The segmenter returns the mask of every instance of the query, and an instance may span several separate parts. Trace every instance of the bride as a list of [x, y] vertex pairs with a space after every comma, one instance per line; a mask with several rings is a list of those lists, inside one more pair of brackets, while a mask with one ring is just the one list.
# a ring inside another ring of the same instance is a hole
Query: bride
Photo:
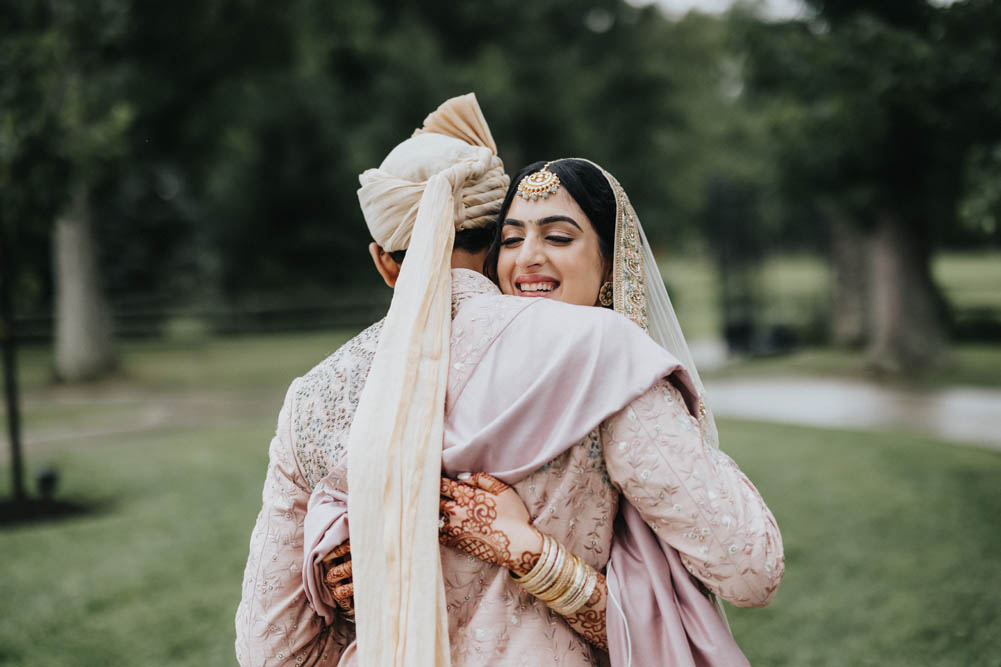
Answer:
[[[441, 561], [452, 664], [602, 664], [747, 665], [728, 630], [718, 599], [745, 607], [763, 606], [772, 599], [785, 571], [781, 538], [776, 522], [758, 492], [733, 461], [719, 450], [714, 420], [704, 401], [703, 388], [640, 223], [625, 192], [612, 176], [590, 161], [572, 158], [528, 165], [514, 178], [505, 199], [486, 271], [507, 297], [495, 296], [483, 277], [469, 271], [470, 297], [461, 296], [454, 320], [445, 414], [440, 513]], [[325, 559], [325, 591], [350, 617], [353, 567], [347, 545]], [[330, 497], [319, 485], [309, 511]]]

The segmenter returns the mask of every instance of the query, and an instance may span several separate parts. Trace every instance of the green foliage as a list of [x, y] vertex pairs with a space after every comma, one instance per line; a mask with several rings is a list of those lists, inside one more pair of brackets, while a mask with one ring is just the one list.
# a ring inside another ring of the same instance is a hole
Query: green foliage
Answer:
[[[974, 0], [937, 8], [902, 2], [874, 14], [865, 3], [823, 3], [810, 21], [769, 24], [736, 12], [725, 18], [694, 14], [670, 21], [653, 6], [638, 7], [621, 0], [553, 0], [525, 5], [496, 0], [460, 6], [421, 2], [291, 0], [280, 5], [214, 0], [179, 6], [123, 0], [50, 3], [30, 0], [13, 5], [0, 21], [0, 213], [14, 236], [20, 270], [17, 292], [19, 312], [44, 313], [51, 298], [47, 229], [77, 181], [90, 184], [104, 286], [120, 310], [235, 304], [287, 297], [320, 304], [342, 290], [379, 284], [362, 249], [369, 239], [356, 199], [357, 174], [375, 165], [444, 98], [475, 90], [510, 171], [532, 160], [576, 154], [593, 158], [620, 177], [655, 244], [680, 252], [715, 244], [704, 232], [713, 183], [727, 182], [752, 193], [745, 216], [763, 248], [820, 248], [830, 212], [856, 212], [882, 201], [902, 202], [925, 215], [937, 238], [976, 244], [996, 208], [993, 188], [1000, 90], [989, 64], [997, 60], [997, 4]], [[951, 233], [961, 195], [964, 232]]]
[[865, 223], [878, 210], [893, 210], [911, 223], [916, 234], [927, 236], [935, 229], [948, 228], [955, 219], [965, 160], [976, 146], [994, 146], [1001, 135], [1001, 86], [995, 72], [1001, 49], [995, 37], [1001, 27], [1001, 13], [996, 2], [974, 0], [941, 6], [915, 1], [874, 5], [870, 3], [815, 3], [819, 14], [812, 20], [765, 25], [736, 13], [733, 24], [748, 53], [746, 73], [751, 102], [772, 117], [771, 128], [787, 198], [829, 215], [833, 211]]
[[[45, 123], [31, 133], [48, 151], [20, 142], [16, 152], [51, 171], [61, 165], [64, 176], [41, 175], [26, 192], [64, 196], [69, 180], [85, 176], [93, 183], [104, 280], [114, 300], [158, 305], [241, 299], [293, 290], [319, 298], [346, 285], [376, 282], [362, 249], [369, 239], [356, 201], [357, 174], [374, 165], [445, 97], [476, 90], [510, 170], [537, 158], [577, 155], [592, 157], [616, 173], [629, 190], [653, 238], [685, 244], [696, 238], [702, 180], [709, 171], [699, 156], [707, 135], [722, 139], [719, 120], [703, 123], [704, 112], [719, 107], [723, 34], [719, 20], [692, 15], [679, 23], [668, 22], [655, 8], [605, 0], [583, 7], [569, 0], [520, 5], [497, 1], [466, 8], [429, 3], [294, 0], [280, 7], [216, 0], [180, 7], [121, 0], [113, 3], [29, 4], [22, 25], [1, 25], [4, 44], [24, 43], [25, 51], [5, 62], [36, 98], [17, 97], [10, 111]], [[48, 259], [42, 244], [25, 244], [37, 285], [28, 309], [37, 310], [50, 293], [43, 275]], [[48, 81], [62, 82], [60, 113], [37, 114], [54, 93]], [[44, 228], [57, 207], [33, 204], [30, 210]], [[8, 173], [24, 185], [20, 169]], [[22, 127], [12, 115], [7, 126]]]
[[975, 243], [985, 238], [992, 238], [1001, 242], [1001, 144], [991, 147], [979, 147], [972, 152], [965, 166], [964, 175], [964, 194], [959, 207], [959, 224], [956, 229], [947, 231], [947, 238], [965, 244]]

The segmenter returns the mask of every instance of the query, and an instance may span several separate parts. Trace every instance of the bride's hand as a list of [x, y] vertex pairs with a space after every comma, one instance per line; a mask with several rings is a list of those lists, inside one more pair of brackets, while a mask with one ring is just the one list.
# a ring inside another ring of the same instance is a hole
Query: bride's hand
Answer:
[[352, 564], [350, 548], [350, 541], [348, 540], [337, 546], [323, 560], [324, 579], [323, 583], [344, 615], [349, 618], [353, 616], [354, 612], [352, 569]]
[[523, 575], [529, 571], [541, 554], [542, 536], [531, 524], [529, 514], [522, 500], [510, 486], [485, 473], [475, 473], [467, 479], [457, 481], [446, 477], [441, 480], [440, 520], [439, 542], [476, 558], [512, 570], [515, 574]]

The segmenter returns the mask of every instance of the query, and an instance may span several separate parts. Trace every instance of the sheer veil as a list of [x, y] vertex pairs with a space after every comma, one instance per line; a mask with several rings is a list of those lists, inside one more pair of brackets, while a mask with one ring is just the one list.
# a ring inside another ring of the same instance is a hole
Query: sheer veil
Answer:
[[602, 171], [613, 191], [616, 201], [616, 219], [613, 275], [614, 309], [623, 314], [641, 327], [659, 344], [674, 355], [688, 371], [699, 394], [699, 419], [704, 437], [716, 450], [719, 446], [718, 435], [713, 415], [706, 402], [704, 386], [684, 335], [647, 237], [626, 193], [615, 177], [593, 162], [584, 160]]

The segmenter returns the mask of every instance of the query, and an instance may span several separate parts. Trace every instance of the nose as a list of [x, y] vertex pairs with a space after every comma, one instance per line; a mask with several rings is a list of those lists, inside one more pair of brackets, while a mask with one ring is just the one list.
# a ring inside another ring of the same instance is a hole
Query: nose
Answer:
[[528, 233], [526, 236], [519, 249], [518, 262], [519, 267], [524, 268], [532, 268], [542, 266], [546, 261], [543, 244], [540, 241], [537, 234]]

